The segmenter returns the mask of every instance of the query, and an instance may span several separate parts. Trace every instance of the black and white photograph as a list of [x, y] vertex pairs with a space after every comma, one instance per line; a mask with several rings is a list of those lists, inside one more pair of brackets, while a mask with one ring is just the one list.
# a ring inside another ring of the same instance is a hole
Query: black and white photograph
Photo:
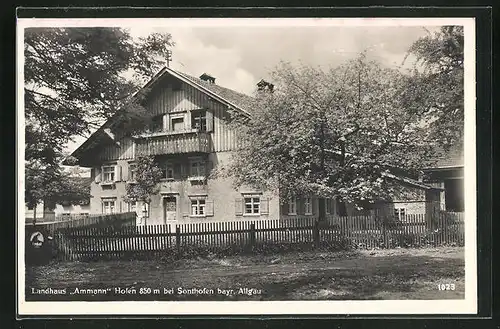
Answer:
[[477, 311], [475, 121], [475, 19], [469, 18], [225, 18], [43, 19], [20, 18], [17, 22], [18, 222], [18, 308], [21, 315], [105, 314], [472, 314]]

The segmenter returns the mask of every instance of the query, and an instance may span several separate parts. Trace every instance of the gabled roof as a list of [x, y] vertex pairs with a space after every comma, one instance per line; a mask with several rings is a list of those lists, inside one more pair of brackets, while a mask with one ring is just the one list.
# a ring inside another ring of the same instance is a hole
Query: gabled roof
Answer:
[[179, 71], [169, 69], [166, 71], [172, 71], [176, 73], [189, 81], [189, 83], [195, 87], [205, 89], [218, 96], [223, 100], [224, 100], [228, 103], [233, 105], [239, 109], [242, 110], [248, 114], [251, 114], [256, 105], [256, 99], [250, 96], [216, 84], [208, 82]]
[[395, 174], [385, 172], [381, 175], [386, 177], [400, 182], [405, 185], [411, 186], [417, 188], [427, 190], [442, 190], [442, 188], [431, 186], [422, 182], [420, 182], [410, 178], [398, 175], [393, 175]]
[[429, 165], [427, 169], [438, 169], [442, 168], [463, 167], [464, 165], [464, 153], [463, 144], [461, 143], [450, 147], [449, 151], [444, 149], [440, 150], [440, 155], [430, 160], [431, 165]]
[[[190, 85], [196, 89], [212, 97], [218, 101], [228, 106], [228, 109], [238, 110], [248, 117], [256, 105], [256, 100], [252, 97], [242, 93], [200, 79], [179, 71], [174, 70], [165, 66], [160, 72], [159, 72], [142, 87], [141, 90], [151, 87], [160, 81], [164, 77], [169, 75], [175, 77], [184, 82]], [[110, 138], [104, 131], [116, 117], [116, 114], [110, 119], [108, 120], [97, 130], [81, 145], [70, 155], [77, 157], [86, 149], [95, 143], [99, 139], [104, 137], [104, 139]], [[134, 95], [135, 98], [141, 91], [138, 91]]]

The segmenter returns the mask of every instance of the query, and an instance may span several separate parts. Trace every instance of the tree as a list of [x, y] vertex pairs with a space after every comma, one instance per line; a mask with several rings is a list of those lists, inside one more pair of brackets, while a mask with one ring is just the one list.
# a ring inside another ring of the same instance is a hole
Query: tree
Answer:
[[[63, 179], [58, 168], [63, 156], [63, 147], [73, 137], [79, 135], [84, 136], [112, 116], [119, 116], [123, 128], [142, 127], [149, 118], [141, 102], [143, 93], [134, 94], [145, 80], [153, 76], [163, 64], [163, 59], [174, 44], [169, 33], [154, 33], [145, 38], [133, 39], [127, 30], [116, 28], [29, 28], [24, 30], [24, 61], [25, 138], [26, 142], [25, 149], [26, 172], [31, 174], [26, 176], [27, 193], [26, 200], [30, 203], [37, 202], [46, 197], [43, 190], [45, 183]], [[44, 172], [37, 178], [38, 172]], [[132, 78], [125, 77], [131, 73]]]
[[431, 122], [430, 128], [433, 136], [445, 150], [452, 146], [463, 142], [464, 119], [464, 31], [462, 26], [442, 26], [439, 31], [419, 39], [410, 48], [408, 52], [416, 57], [415, 67], [411, 87], [416, 95], [414, 110], [426, 114]]
[[69, 205], [84, 205], [90, 203], [90, 183], [88, 178], [77, 177], [73, 177], [70, 172], [65, 172], [58, 166], [37, 166], [32, 163], [26, 167], [25, 178], [26, 183], [25, 190], [25, 200], [28, 206], [34, 209], [34, 218], [33, 223], [36, 224], [36, 207], [40, 202], [44, 202], [44, 208], [53, 209], [56, 204]]
[[144, 207], [151, 202], [151, 195], [158, 193], [158, 184], [162, 176], [162, 171], [156, 164], [153, 156], [137, 157], [135, 177], [135, 182], [126, 184], [126, 191], [125, 202], [133, 202], [137, 201], [142, 202]]
[[88, 205], [90, 202], [91, 193], [90, 195], [90, 178], [84, 177], [74, 177], [69, 172], [64, 175], [60, 181], [60, 183], [57, 187], [53, 192], [51, 196], [47, 201], [50, 205], [60, 204], [64, 206], [69, 205]]
[[257, 96], [260, 105], [256, 107], [250, 119], [235, 118], [233, 125], [242, 139], [248, 143], [234, 154], [231, 163], [222, 171], [222, 175], [231, 176], [236, 186], [249, 185], [259, 189], [279, 191], [284, 200], [295, 195], [316, 195], [320, 197], [320, 215], [324, 216], [324, 198], [337, 198], [345, 202], [351, 202], [361, 207], [380, 198], [390, 199], [399, 188], [387, 175], [390, 171], [417, 176], [422, 158], [430, 156], [434, 149], [427, 128], [420, 113], [407, 110], [406, 105], [412, 103], [413, 93], [406, 88], [412, 78], [394, 69], [385, 68], [375, 62], [369, 62], [363, 54], [356, 59], [338, 67], [326, 70], [304, 66], [296, 67], [283, 62], [273, 73], [274, 92], [260, 92]]
[[36, 224], [36, 213], [37, 205], [41, 202], [53, 198], [55, 192], [60, 182], [61, 172], [61, 168], [58, 166], [43, 166], [36, 162], [32, 162], [26, 166], [25, 173], [25, 201], [28, 207], [34, 209], [33, 218], [33, 224]]

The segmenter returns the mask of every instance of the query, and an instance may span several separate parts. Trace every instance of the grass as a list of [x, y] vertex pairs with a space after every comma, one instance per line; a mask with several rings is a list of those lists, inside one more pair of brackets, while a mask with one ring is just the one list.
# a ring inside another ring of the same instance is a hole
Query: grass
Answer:
[[[243, 256], [181, 260], [173, 262], [144, 261], [70, 262], [52, 263], [48, 265], [26, 267], [26, 300], [215, 300], [372, 300], [427, 299], [464, 299], [464, 259], [463, 248], [455, 247], [442, 248], [380, 250], [344, 252], [295, 252], [281, 255], [261, 256]], [[87, 289], [111, 289], [105, 294], [92, 295], [70, 294], [77, 287]], [[177, 294], [178, 287], [183, 288], [213, 289], [213, 294]], [[58, 295], [32, 294], [32, 288], [40, 289], [66, 289], [66, 294]], [[121, 295], [113, 292], [116, 287], [135, 289], [136, 293]], [[438, 290], [438, 284], [455, 284], [455, 290], [443, 291]], [[255, 289], [256, 294], [239, 293], [240, 288]], [[233, 294], [229, 295], [219, 293], [218, 289], [233, 290]], [[151, 293], [140, 294], [140, 288], [151, 288]], [[160, 294], [154, 294], [154, 289], [160, 289]], [[174, 294], [163, 294], [168, 289]]]

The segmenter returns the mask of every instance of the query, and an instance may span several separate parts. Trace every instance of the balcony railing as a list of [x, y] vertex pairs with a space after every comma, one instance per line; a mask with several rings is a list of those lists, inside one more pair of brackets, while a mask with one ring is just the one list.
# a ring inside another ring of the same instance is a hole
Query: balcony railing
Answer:
[[146, 133], [136, 136], [136, 155], [139, 156], [153, 155], [170, 154], [195, 153], [210, 153], [210, 137], [208, 133], [200, 132], [196, 130], [188, 130], [186, 131], [174, 131], [162, 132]]

